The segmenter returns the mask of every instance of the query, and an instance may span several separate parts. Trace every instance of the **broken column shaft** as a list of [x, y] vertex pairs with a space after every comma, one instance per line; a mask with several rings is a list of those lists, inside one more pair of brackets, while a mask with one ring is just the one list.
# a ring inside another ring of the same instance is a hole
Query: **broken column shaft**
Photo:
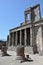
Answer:
[[25, 57], [24, 51], [24, 47], [21, 46], [20, 48], [19, 45], [16, 49], [17, 56], [16, 57], [17, 61], [19, 58], [19, 60], [23, 60]]

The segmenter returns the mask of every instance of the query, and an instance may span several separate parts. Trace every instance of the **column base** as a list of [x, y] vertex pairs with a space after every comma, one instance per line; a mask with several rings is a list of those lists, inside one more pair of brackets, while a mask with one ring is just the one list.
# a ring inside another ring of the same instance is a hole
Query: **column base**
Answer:
[[25, 59], [25, 55], [24, 57], [20, 56], [16, 56], [16, 60], [21, 60]]
[[43, 56], [43, 51], [40, 51], [39, 54], [41, 56]]

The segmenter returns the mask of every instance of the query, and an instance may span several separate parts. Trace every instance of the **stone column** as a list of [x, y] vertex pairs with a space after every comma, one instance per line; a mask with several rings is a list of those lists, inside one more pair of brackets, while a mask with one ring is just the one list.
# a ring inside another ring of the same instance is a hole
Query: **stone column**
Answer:
[[38, 36], [39, 41], [38, 39], [39, 45], [39, 54], [42, 55], [43, 55], [43, 33], [42, 26], [40, 26], [38, 30], [39, 38]]
[[6, 45], [8, 48], [9, 44], [9, 36], [8, 34], [7, 39]]
[[12, 46], [14, 46], [14, 31], [12, 34]]
[[17, 30], [16, 33], [15, 45], [17, 45]]
[[25, 20], [26, 23], [28, 19], [28, 18], [26, 13], [24, 14]]
[[25, 46], [27, 42], [27, 40], [26, 29], [25, 30], [24, 34], [25, 32]]
[[32, 40], [33, 52], [34, 54], [38, 53], [36, 41], [36, 30], [35, 32], [36, 29], [34, 25], [32, 28]]
[[20, 29], [20, 45], [21, 47], [22, 39], [22, 31]]
[[30, 28], [30, 44], [32, 47], [32, 28]]
[[43, 24], [42, 27], [41, 31], [42, 35], [41, 34], [42, 38], [42, 51], [41, 55], [43, 55]]
[[10, 46], [12, 42], [11, 41], [11, 32], [9, 35], [9, 46]]
[[10, 33], [9, 36], [9, 45], [7, 46], [10, 46]]

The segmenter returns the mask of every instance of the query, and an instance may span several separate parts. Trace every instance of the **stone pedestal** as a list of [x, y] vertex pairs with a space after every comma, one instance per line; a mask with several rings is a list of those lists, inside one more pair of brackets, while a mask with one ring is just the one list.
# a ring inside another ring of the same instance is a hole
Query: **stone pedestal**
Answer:
[[2, 52], [2, 56], [5, 56], [7, 53], [7, 47], [6, 46], [2, 46], [1, 50]]
[[38, 53], [37, 49], [37, 45], [33, 45], [33, 52], [34, 54]]
[[17, 55], [16, 58], [17, 60], [21, 60], [25, 59], [24, 48], [25, 47], [20, 47], [18, 46], [16, 50]]

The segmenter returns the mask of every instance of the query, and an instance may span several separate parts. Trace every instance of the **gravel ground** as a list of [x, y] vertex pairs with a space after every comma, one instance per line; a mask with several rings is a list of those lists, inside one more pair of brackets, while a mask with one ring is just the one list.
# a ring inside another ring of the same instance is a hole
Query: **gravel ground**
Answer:
[[3, 56], [2, 58], [1, 52], [0, 50], [0, 65], [21, 65], [19, 64], [24, 65], [43, 65], [43, 56], [39, 56], [38, 54], [33, 55], [35, 54], [29, 54], [30, 58], [34, 61], [30, 62], [29, 61], [27, 62], [20, 63], [21, 60], [16, 60], [16, 52], [12, 51], [8, 51], [8, 54], [12, 55], [10, 56]]

